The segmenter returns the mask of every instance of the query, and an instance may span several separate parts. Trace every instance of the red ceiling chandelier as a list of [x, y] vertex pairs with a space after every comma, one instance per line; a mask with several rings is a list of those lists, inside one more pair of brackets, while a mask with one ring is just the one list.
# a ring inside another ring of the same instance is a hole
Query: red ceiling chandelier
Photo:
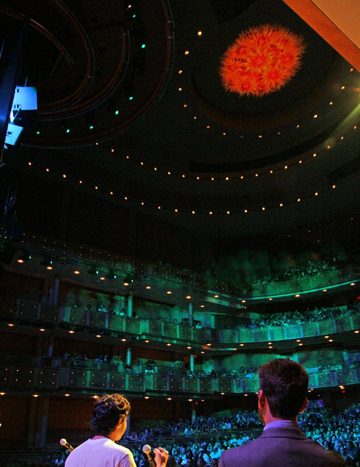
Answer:
[[260, 97], [278, 90], [284, 86], [300, 68], [302, 56], [306, 47], [301, 37], [278, 25], [271, 25], [267, 24], [249, 29], [241, 34], [227, 50], [221, 60], [220, 73], [222, 84], [227, 91], [236, 93], [242, 96], [253, 96]]

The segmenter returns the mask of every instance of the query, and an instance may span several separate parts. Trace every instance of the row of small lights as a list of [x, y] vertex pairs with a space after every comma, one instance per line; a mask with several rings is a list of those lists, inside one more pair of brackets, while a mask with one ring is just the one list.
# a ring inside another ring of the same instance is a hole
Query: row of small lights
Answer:
[[[281, 203], [268, 206], [264, 206], [256, 208], [245, 209], [237, 211], [232, 211], [228, 210], [220, 212], [211, 210], [206, 212], [203, 211], [197, 214], [199, 215], [211, 215], [218, 214], [220, 215], [241, 214], [241, 213], [246, 214], [252, 212], [259, 212], [266, 211], [266, 209], [272, 209], [278, 207], [282, 208], [282, 207], [294, 204], [317, 197], [321, 194], [327, 193], [330, 190], [326, 189], [321, 192], [317, 191], [312, 195], [308, 195], [303, 197], [294, 198], [294, 201], [290, 201], [285, 203]], [[163, 210], [167, 212], [173, 212], [176, 214], [181, 213], [194, 215], [198, 212], [195, 210], [180, 210], [177, 208], [172, 209], [164, 208], [160, 205], [153, 205], [149, 207], [154, 209]], [[141, 206], [145, 206], [145, 201], [134, 201], [134, 203]], [[130, 196], [122, 196], [123, 201], [130, 201]], [[109, 191], [110, 196], [114, 195], [114, 191]], [[100, 187], [96, 185], [94, 189], [98, 191]], [[83, 181], [79, 179], [79, 184], [84, 185]], [[335, 190], [336, 186], [335, 184], [331, 188]], [[63, 178], [67, 178], [66, 174], [63, 174]], [[33, 165], [29, 160], [28, 165]], [[51, 170], [47, 168], [46, 171], [48, 172]]]
[[[243, 180], [256, 178], [260, 178], [277, 173], [279, 173], [307, 162], [313, 160], [318, 156], [334, 147], [329, 144], [324, 149], [320, 149], [318, 152], [310, 153], [297, 161], [298, 162], [289, 162], [281, 167], [276, 166], [276, 167], [266, 171], [256, 172], [255, 174], [241, 175], [229, 175], [221, 177], [217, 176], [193, 175], [189, 174], [187, 175], [160, 169], [157, 166], [153, 167], [148, 166], [150, 170], [158, 173], [176, 177], [182, 179], [188, 179], [206, 181], [226, 181]], [[128, 155], [124, 157], [128, 160], [133, 160], [142, 167], [147, 168], [146, 164], [136, 156], [130, 156]], [[344, 140], [346, 136], [340, 135], [339, 142]], [[357, 125], [353, 125], [353, 130], [357, 130]], [[259, 139], [263, 139], [263, 136], [259, 134]], [[115, 148], [111, 148], [111, 152], [115, 152]], [[317, 119], [317, 115], [313, 117]]]
[[[63, 396], [65, 397], [69, 397], [72, 395], [69, 393], [64, 393]], [[94, 395], [90, 397], [95, 400], [99, 398], [99, 396], [95, 395]], [[32, 397], [37, 398], [41, 396], [38, 394], [32, 394]], [[0, 396], [4, 396], [7, 394], [4, 392], [0, 392]], [[148, 400], [149, 398], [150, 400], [150, 396], [144, 396], [144, 399]], [[170, 401], [173, 399], [170, 397], [165, 398], [169, 401]], [[188, 398], [188, 402], [192, 402], [194, 400], [190, 398], [189, 400]], [[204, 402], [204, 399], [202, 399], [201, 402]], [[223, 395], [226, 393], [220, 393]], [[244, 395], [247, 396], [247, 394]]]
[[[290, 162], [281, 167], [277, 166], [273, 169], [266, 171], [257, 172], [252, 175], [244, 175], [236, 176], [232, 175], [223, 177], [215, 176], [203, 176], [187, 174], [187, 175], [169, 171], [171, 170], [160, 170], [157, 166], [149, 168], [154, 171], [160, 174], [165, 174], [169, 176], [175, 176], [181, 179], [189, 178], [188, 179], [207, 181], [218, 181], [241, 180], [267, 176], [290, 168], [295, 167], [304, 162], [313, 160], [315, 158], [319, 155], [334, 147], [328, 144], [325, 149], [321, 149], [316, 153], [310, 153], [297, 161], [296, 163]], [[146, 164], [141, 160], [139, 162], [137, 157], [128, 155], [124, 157], [128, 160], [134, 160], [142, 167], [147, 168]], [[339, 142], [344, 140], [346, 136], [340, 135]], [[264, 135], [258, 135], [258, 139], [263, 139]], [[115, 154], [115, 149], [111, 147], [110, 151]], [[357, 125], [353, 125], [353, 130], [357, 130]], [[317, 113], [313, 117], [314, 119], [318, 118]], [[50, 168], [46, 168], [46, 172], [50, 172]], [[345, 85], [340, 88], [345, 90]], [[332, 100], [328, 105], [333, 105]], [[299, 123], [295, 128], [300, 128]], [[205, 128], [210, 129], [210, 125]], [[97, 141], [95, 144], [100, 145]], [[67, 130], [68, 134], [71, 130]], [[36, 134], [40, 134], [39, 130]], [[282, 134], [278, 131], [278, 135]], [[66, 174], [62, 175], [66, 178]], [[226, 136], [226, 133], [222, 134]]]
[[[329, 335], [324, 336], [324, 338], [329, 340], [327, 341], [329, 342], [333, 342], [333, 338], [331, 340]], [[301, 341], [301, 339], [297, 339], [296, 341], [300, 347], [304, 344]], [[272, 347], [273, 343], [272, 342], [268, 342], [269, 349], [270, 349], [274, 348]], [[12, 323], [8, 323], [8, 327], [13, 327], [16, 326]], [[40, 332], [44, 332], [47, 330], [44, 328], [40, 328], [39, 330]], [[121, 338], [121, 342], [127, 342], [127, 338]], [[209, 348], [213, 345], [209, 342], [205, 345]], [[73, 330], [69, 330], [70, 335], [75, 333], [75, 331]], [[355, 330], [354, 333], [359, 335], [360, 331], [360, 330]], [[98, 334], [97, 333], [96, 337], [99, 338], [103, 337], [102, 335]], [[150, 340], [146, 339], [143, 341], [146, 343], [150, 343]], [[245, 343], [240, 343], [239, 345], [240, 347], [244, 347]], [[171, 347], [172, 345], [171, 343], [167, 343], [166, 346]], [[190, 350], [193, 348], [191, 346], [187, 346], [187, 349]], [[205, 351], [201, 351], [201, 355], [205, 353]], [[237, 350], [237, 347], [232, 350]]]
[[[95, 259], [91, 255], [87, 255], [87, 259], [95, 260], [99, 262], [106, 261], [101, 257], [100, 256]], [[130, 261], [130, 259], [124, 258], [121, 262], [121, 264], [128, 263], [132, 262], [132, 264], [139, 263], [139, 261], [134, 260]], [[115, 256], [115, 261], [120, 259], [118, 256], [112, 255], [109, 252], [107, 255], [108, 257]], [[43, 244], [48, 242], [48, 238], [43, 238], [42, 240]], [[177, 271], [174, 268], [174, 272], [178, 275], [177, 276], [181, 275], [181, 271]], [[21, 264], [25, 262], [20, 257], [17, 261]], [[51, 264], [48, 265], [48, 269], [52, 270], [52, 261], [50, 261]], [[42, 244], [42, 247], [45, 251], [48, 246]], [[26, 244], [26, 240], [24, 239], [20, 242], [24, 245]], [[60, 248], [66, 248], [68, 244], [63, 244]], [[111, 265], [113, 263], [109, 260], [106, 260], [107, 264]], [[136, 266], [132, 266], [132, 271], [136, 271]], [[80, 252], [78, 256], [83, 257], [83, 253]], [[24, 232], [22, 237], [26, 238], [26, 234]], [[32, 239], [35, 239], [37, 237], [34, 235], [32, 235]], [[68, 253], [64, 250], [62, 253], [65, 255]], [[144, 264], [142, 261], [140, 265], [143, 268]], [[144, 269], [142, 269], [141, 269], [140, 273], [144, 273]], [[115, 262], [115, 267], [118, 266], [118, 262]], [[56, 241], [51, 242], [56, 246]], [[98, 253], [100, 255], [103, 253], [99, 250]], [[93, 249], [89, 249], [90, 252], [93, 253]], [[155, 263], [154, 268], [155, 271], [157, 270]], [[156, 276], [161, 274], [155, 272]], [[52, 251], [55, 252], [55, 248], [52, 248]], [[168, 272], [171, 272], [171, 269], [167, 269]], [[80, 251], [84, 247], [80, 246]], [[79, 274], [79, 273], [74, 271], [74, 274]], [[30, 254], [28, 259], [32, 259], [31, 258]], [[163, 266], [163, 272], [165, 269]], [[217, 278], [215, 282], [218, 282]], [[123, 284], [126, 286], [128, 284]], [[0, 230], [3, 230], [2, 227]], [[161, 275], [164, 276], [164, 273]], [[238, 288], [237, 286], [234, 287]], [[224, 281], [221, 282], [224, 283]]]
[[[125, 280], [124, 279], [123, 284], [125, 287], [129, 287], [131, 283], [130, 281]], [[48, 270], [53, 270], [52, 261], [50, 261], [51, 265], [50, 263], [46, 268]], [[75, 270], [72, 272], [76, 275], [80, 275], [81, 274], [79, 270]], [[107, 280], [105, 276], [101, 276], [100, 275], [99, 280], [103, 281]], [[191, 295], [187, 295], [186, 294], [185, 299], [189, 300], [193, 299]], [[24, 262], [25, 261], [19, 258], [17, 261], [18, 263], [23, 264]], [[151, 290], [153, 288], [149, 285], [148, 285], [144, 288], [147, 290]], [[166, 293], [168, 295], [172, 295], [173, 292], [171, 290], [167, 290]], [[205, 308], [205, 304], [201, 304], [199, 308]], [[219, 295], [215, 295], [214, 297], [219, 299]], [[117, 275], [114, 275], [114, 279], [116, 279]]]

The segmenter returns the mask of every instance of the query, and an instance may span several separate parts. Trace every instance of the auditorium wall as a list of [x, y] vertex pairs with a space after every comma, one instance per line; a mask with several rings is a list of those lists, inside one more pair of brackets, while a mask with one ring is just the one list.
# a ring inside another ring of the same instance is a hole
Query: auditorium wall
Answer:
[[4, 395], [5, 396], [0, 396], [0, 421], [1, 425], [0, 430], [0, 445], [9, 447], [9, 443], [24, 441], [27, 435], [28, 424], [27, 420], [29, 416], [29, 409], [30, 399], [27, 397], [20, 397]]

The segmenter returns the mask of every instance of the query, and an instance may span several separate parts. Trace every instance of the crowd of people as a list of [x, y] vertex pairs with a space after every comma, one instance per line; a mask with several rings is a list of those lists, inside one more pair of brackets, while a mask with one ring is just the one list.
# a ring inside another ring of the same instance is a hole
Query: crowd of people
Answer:
[[[234, 415], [216, 416], [198, 416], [195, 421], [183, 420], [171, 422], [158, 423], [152, 426], [141, 426], [123, 439], [120, 444], [128, 446], [133, 453], [135, 461], [138, 467], [147, 467], [148, 463], [141, 448], [145, 444], [157, 446], [160, 440], [163, 447], [169, 451], [169, 467], [217, 467], [220, 456], [223, 451], [232, 447], [241, 446], [258, 437], [263, 427], [256, 411], [240, 411]], [[346, 460], [348, 465], [360, 467], [360, 403], [351, 406], [337, 414], [323, 407], [309, 407], [299, 416], [298, 423], [305, 435], [321, 444], [327, 450], [332, 450], [338, 453]], [[64, 447], [58, 453], [50, 453], [36, 459], [13, 459], [8, 463], [8, 467], [47, 467], [54, 466], [63, 467], [68, 453]]]
[[309, 260], [305, 262], [297, 265], [290, 268], [279, 271], [273, 274], [269, 274], [263, 277], [257, 281], [257, 284], [263, 284], [271, 282], [284, 282], [284, 281], [301, 279], [307, 277], [311, 277], [323, 274], [334, 269], [338, 265], [338, 261], [334, 261], [330, 264], [325, 260]]
[[264, 315], [258, 318], [251, 319], [250, 323], [239, 323], [236, 327], [240, 329], [249, 327], [254, 329], [259, 328], [282, 326], [299, 325], [312, 322], [316, 322], [324, 320], [342, 318], [360, 312], [360, 303], [355, 303], [348, 307], [322, 307], [318, 308], [316, 307], [312, 310], [308, 309], [301, 311], [294, 310], [296, 311], [281, 312]]

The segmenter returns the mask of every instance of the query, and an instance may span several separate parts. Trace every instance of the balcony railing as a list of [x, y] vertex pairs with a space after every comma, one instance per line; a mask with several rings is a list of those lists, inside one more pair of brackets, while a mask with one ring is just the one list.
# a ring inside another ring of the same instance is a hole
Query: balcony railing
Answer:
[[0, 318], [9, 322], [21, 322], [52, 327], [63, 326], [72, 326], [85, 329], [104, 330], [115, 333], [135, 335], [144, 338], [171, 339], [181, 342], [187, 342], [200, 345], [210, 342], [214, 345], [219, 344], [250, 343], [291, 340], [360, 330], [360, 313], [355, 313], [334, 319], [330, 319], [293, 325], [258, 328], [248, 328], [230, 329], [198, 328], [185, 324], [175, 324], [156, 320], [133, 318], [101, 312], [93, 312], [82, 308], [60, 307], [39, 304], [29, 301], [12, 299], [0, 297]]
[[[28, 391], [59, 392], [79, 392], [92, 393], [111, 391], [117, 391], [134, 394], [159, 394], [195, 396], [204, 396], [209, 395], [254, 393], [258, 391], [259, 384], [256, 375], [245, 376], [219, 377], [182, 375], [176, 372], [158, 373], [144, 373], [138, 374], [131, 372], [120, 372], [108, 366], [108, 370], [64, 367], [58, 368], [8, 364], [1, 363], [0, 368], [0, 390]], [[317, 389], [360, 384], [360, 370], [356, 368], [347, 370], [327, 371], [309, 374], [309, 388]]]

